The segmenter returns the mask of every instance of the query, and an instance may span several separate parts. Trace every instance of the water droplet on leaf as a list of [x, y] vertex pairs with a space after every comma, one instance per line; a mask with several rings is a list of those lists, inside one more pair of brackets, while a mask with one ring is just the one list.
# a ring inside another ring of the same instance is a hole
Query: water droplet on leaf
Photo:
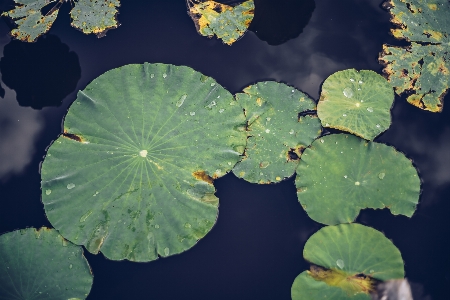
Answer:
[[75, 184], [71, 183], [70, 182], [67, 186], [67, 190], [68, 188], [69, 190], [74, 188], [75, 186]]
[[353, 90], [351, 88], [347, 87], [343, 90], [344, 97], [345, 95], [348, 98], [352, 98], [353, 96]]

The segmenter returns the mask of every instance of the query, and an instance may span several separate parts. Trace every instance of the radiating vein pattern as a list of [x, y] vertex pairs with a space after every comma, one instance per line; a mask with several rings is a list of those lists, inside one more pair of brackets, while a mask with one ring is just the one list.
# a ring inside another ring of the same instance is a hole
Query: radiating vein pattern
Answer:
[[93, 279], [89, 266], [83, 255], [82, 248], [67, 241], [54, 229], [42, 228], [38, 230], [31, 228], [6, 233], [0, 236], [0, 299], [4, 300], [20, 299], [85, 299], [89, 293], [92, 285]]
[[[42, 198], [48, 218], [64, 237], [77, 244], [83, 245], [92, 253], [103, 252], [108, 258], [116, 260], [151, 261], [158, 257], [180, 253], [190, 248], [211, 229], [217, 218], [218, 202], [212, 181], [230, 171], [242, 154], [246, 144], [246, 134], [240, 130], [245, 124], [245, 116], [231, 94], [213, 80], [187, 67], [148, 63], [141, 65], [129, 65], [106, 72], [78, 93], [78, 97], [69, 110], [64, 122], [64, 133], [50, 147], [42, 167]], [[77, 140], [67, 138], [76, 135]]]

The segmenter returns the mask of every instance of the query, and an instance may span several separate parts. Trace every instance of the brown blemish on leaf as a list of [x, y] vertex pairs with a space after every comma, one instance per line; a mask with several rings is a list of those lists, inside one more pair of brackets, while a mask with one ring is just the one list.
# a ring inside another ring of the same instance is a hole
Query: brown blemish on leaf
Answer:
[[428, 7], [432, 10], [434, 11], [437, 10], [437, 5], [435, 4], [428, 4]]
[[205, 171], [200, 170], [192, 173], [192, 174], [197, 180], [201, 180], [211, 184], [213, 184], [213, 178], [207, 174], [206, 173]]
[[263, 103], [261, 98], [258, 97], [256, 100], [256, 102], [258, 106], [262, 106]]
[[81, 136], [74, 134], [68, 133], [66, 129], [65, 129], [62, 135], [65, 137], [78, 142], [85, 143], [86, 143], [86, 140]]

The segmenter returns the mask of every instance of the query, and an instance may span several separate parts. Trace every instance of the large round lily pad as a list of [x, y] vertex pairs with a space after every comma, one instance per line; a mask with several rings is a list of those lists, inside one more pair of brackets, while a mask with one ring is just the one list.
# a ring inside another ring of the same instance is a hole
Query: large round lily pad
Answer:
[[191, 247], [210, 230], [216, 220], [218, 209], [218, 199], [214, 194], [213, 179], [225, 175], [240, 158], [245, 148], [246, 136], [244, 131], [245, 117], [231, 94], [213, 80], [187, 67], [148, 63], [141, 65], [129, 65], [109, 71], [97, 78], [78, 94], [78, 98], [69, 110], [64, 123], [65, 134], [61, 136], [51, 145], [42, 167], [42, 198], [48, 219], [64, 237], [77, 244], [84, 245], [91, 254], [102, 251], [105, 256], [114, 260], [151, 261], [159, 256], [167, 256], [185, 251]]
[[378, 135], [389, 128], [391, 121], [390, 110], [394, 100], [394, 92], [392, 87], [385, 78], [373, 71], [367, 70], [358, 71], [354, 69], [347, 69], [349, 70], [338, 71], [327, 78], [323, 84], [320, 98], [317, 109], [319, 118], [320, 118], [323, 126], [334, 128], [349, 132], [369, 140], [373, 140]]
[[296, 89], [282, 83], [272, 82], [261, 82], [244, 89], [244, 93], [237, 93], [236, 98], [244, 110], [248, 123], [247, 129], [248, 141], [244, 157], [235, 167], [233, 171], [237, 176], [253, 183], [265, 183], [278, 182], [293, 175], [303, 149], [310, 145], [312, 141], [321, 134], [320, 120], [315, 115], [302, 115], [302, 113], [311, 112], [315, 109], [315, 103], [307, 95]]
[[64, 239], [56, 230], [43, 227], [38, 230], [31, 228], [10, 232], [0, 236], [0, 299], [44, 299], [48, 300], [71, 299], [85, 299], [90, 291], [93, 280], [89, 265], [84, 257], [82, 248], [71, 243]]
[[329, 225], [352, 222], [357, 216], [360, 210], [366, 208], [389, 208], [394, 215], [401, 214], [410, 217], [414, 212], [419, 199], [420, 189], [420, 181], [417, 171], [410, 160], [390, 146], [373, 142], [369, 142], [352, 135], [342, 134], [335, 134], [322, 137], [312, 143], [311, 147], [305, 150], [297, 170], [296, 182], [298, 199], [309, 216], [317, 222]]
[[330, 299], [337, 300], [352, 299], [356, 300], [371, 299], [369, 292], [374, 290], [376, 281], [383, 281], [393, 279], [404, 278], [404, 267], [401, 255], [396, 246], [380, 232], [369, 227], [357, 224], [344, 224], [335, 226], [328, 226], [323, 228], [310, 237], [304, 248], [304, 258], [312, 264], [311, 270], [302, 272], [295, 280], [291, 289], [292, 300], [313, 299]]

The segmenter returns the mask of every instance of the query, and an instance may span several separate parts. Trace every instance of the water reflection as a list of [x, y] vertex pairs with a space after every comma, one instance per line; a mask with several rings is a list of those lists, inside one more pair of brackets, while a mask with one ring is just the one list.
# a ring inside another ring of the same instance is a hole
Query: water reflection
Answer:
[[0, 60], [0, 70], [2, 74], [2, 79], [6, 86], [16, 91], [17, 95], [17, 100], [21, 106], [30, 106], [36, 109], [40, 109], [47, 106], [59, 106], [64, 98], [74, 90], [81, 75], [81, 70], [78, 57], [75, 53], [71, 51], [67, 45], [61, 42], [59, 38], [53, 35], [44, 35], [35, 43], [26, 43], [14, 40], [4, 47], [3, 53], [4, 57]]
[[15, 92], [6, 88], [6, 94], [4, 99], [0, 103], [0, 156], [1, 160], [0, 169], [0, 182], [5, 182], [11, 175], [21, 173], [24, 169], [32, 160], [35, 149], [35, 145], [36, 139], [43, 126], [44, 121], [38, 111], [24, 107], [18, 107]]
[[314, 0], [254, 0], [255, 6], [255, 15], [249, 29], [254, 32], [261, 40], [265, 41], [270, 45], [279, 45], [289, 40], [297, 37], [308, 23], [315, 8], [315, 4]]

